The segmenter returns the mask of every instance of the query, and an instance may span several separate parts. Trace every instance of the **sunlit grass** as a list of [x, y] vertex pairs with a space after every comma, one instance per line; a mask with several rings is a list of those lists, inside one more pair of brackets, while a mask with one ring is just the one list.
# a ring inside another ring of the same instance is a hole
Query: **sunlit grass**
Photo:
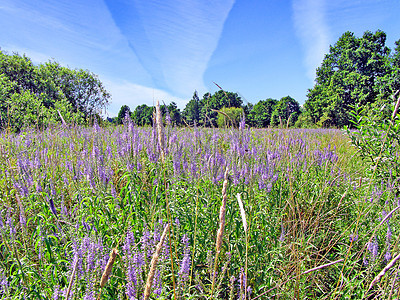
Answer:
[[[106, 128], [94, 127], [53, 128], [43, 132], [27, 131], [16, 135], [2, 134], [0, 140], [0, 201], [1, 205], [0, 294], [3, 298], [63, 299], [71, 281], [70, 299], [95, 299], [100, 293], [100, 281], [112, 247], [119, 252], [107, 282], [101, 292], [101, 299], [142, 299], [152, 257], [166, 224], [170, 225], [169, 234], [163, 244], [152, 281], [151, 298], [209, 299], [272, 298], [327, 298], [364, 297], [372, 280], [399, 250], [396, 213], [379, 228], [368, 247], [373, 230], [387, 213], [398, 205], [390, 182], [373, 182], [372, 193], [366, 194], [370, 183], [364, 165], [344, 134], [340, 130], [252, 129], [238, 129], [165, 128], [162, 144], [155, 128], [140, 128], [128, 123], [123, 126]], [[225, 221], [221, 247], [216, 260], [216, 239], [218, 230], [224, 172], [228, 167]], [[380, 296], [398, 293], [397, 272], [386, 275], [370, 292]], [[243, 201], [248, 230], [245, 235], [242, 217], [237, 200], [238, 193]], [[357, 216], [363, 213], [372, 197], [377, 205], [356, 225]], [[164, 145], [165, 161], [161, 159], [160, 145]]]

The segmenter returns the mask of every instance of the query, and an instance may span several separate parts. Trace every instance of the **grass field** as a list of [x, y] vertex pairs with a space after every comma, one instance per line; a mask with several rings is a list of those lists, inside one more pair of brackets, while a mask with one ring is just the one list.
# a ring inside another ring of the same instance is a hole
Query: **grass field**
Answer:
[[[1, 232], [0, 255], [0, 299], [155, 299], [359, 299], [366, 298], [395, 299], [399, 297], [399, 265], [388, 263], [399, 253], [398, 204], [393, 178], [386, 181], [371, 180], [370, 167], [361, 160], [349, 139], [342, 131], [325, 129], [247, 129], [158, 128], [140, 128], [129, 123], [118, 127], [56, 127], [43, 132], [27, 131], [14, 135], [3, 132], [0, 137], [0, 224]], [[382, 270], [384, 276], [376, 278]]]

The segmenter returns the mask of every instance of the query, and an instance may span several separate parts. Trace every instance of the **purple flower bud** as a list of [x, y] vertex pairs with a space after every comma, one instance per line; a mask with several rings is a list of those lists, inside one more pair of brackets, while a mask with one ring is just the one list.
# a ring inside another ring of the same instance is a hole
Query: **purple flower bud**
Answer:
[[185, 282], [189, 275], [191, 263], [190, 256], [189, 240], [186, 234], [185, 234], [182, 239], [182, 243], [184, 244], [184, 256], [182, 260], [180, 265], [180, 269], [178, 275], [180, 282]]
[[387, 262], [391, 260], [392, 257], [390, 251], [387, 251], [385, 255], [385, 259]]
[[389, 221], [387, 225], [388, 225], [387, 233], [386, 238], [387, 236], [387, 243], [391, 243], [390, 242], [392, 235], [391, 226], [390, 228]]
[[53, 213], [56, 218], [57, 216], [57, 212], [55, 208], [54, 203], [52, 198], [49, 198], [46, 194], [46, 197], [49, 203], [49, 207], [52, 212]]
[[373, 241], [368, 243], [368, 247], [367, 247], [371, 254], [373, 259], [375, 259], [377, 257], [378, 253], [378, 244], [376, 236], [375, 236]]
[[351, 233], [349, 237], [350, 244], [352, 242], [356, 242], [358, 239], [358, 234]]
[[364, 256], [363, 261], [364, 266], [368, 266], [368, 261], [366, 257], [365, 258]]

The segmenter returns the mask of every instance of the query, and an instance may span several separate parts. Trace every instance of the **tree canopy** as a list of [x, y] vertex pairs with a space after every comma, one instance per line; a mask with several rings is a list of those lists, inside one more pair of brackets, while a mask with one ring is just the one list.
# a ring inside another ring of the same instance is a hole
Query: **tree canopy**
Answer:
[[386, 45], [386, 34], [381, 31], [372, 32], [366, 31], [362, 37], [357, 37], [351, 32], [344, 33], [326, 55], [320, 67], [316, 71], [316, 84], [309, 92], [304, 106], [313, 123], [325, 126], [335, 126], [340, 127], [350, 124], [351, 117], [349, 113], [354, 105], [368, 105], [377, 101], [385, 101], [399, 85], [398, 69], [397, 65], [399, 42], [396, 43], [395, 56], [390, 56], [390, 50]]
[[129, 106], [125, 105], [124, 105], [120, 108], [120, 110], [117, 117], [117, 124], [123, 124], [126, 117], [130, 118], [131, 116], [131, 112]]
[[89, 71], [83, 70], [72, 70], [53, 61], [35, 66], [27, 56], [15, 53], [11, 55], [1, 51], [0, 53], [0, 128], [8, 127], [17, 130], [25, 126], [33, 126], [41, 128], [53, 123], [61, 123], [61, 116], [67, 122], [74, 122], [82, 125], [108, 105], [110, 96], [97, 76]]
[[251, 119], [253, 124], [252, 125], [260, 128], [269, 126], [271, 122], [271, 116], [273, 112], [278, 101], [274, 99], [270, 98], [269, 98], [265, 100], [261, 100], [255, 104], [250, 112]]
[[287, 126], [293, 126], [296, 122], [301, 112], [299, 103], [293, 98], [288, 96], [282, 98], [277, 102], [271, 115], [271, 120], [270, 124], [273, 126], [277, 126], [281, 124]]
[[198, 96], [198, 95], [197, 91], [195, 91], [192, 98], [186, 105], [182, 113], [182, 116], [187, 124], [190, 125], [200, 124], [200, 116], [202, 105], [202, 104]]
[[240, 108], [243, 103], [240, 96], [236, 93], [231, 92], [227, 92], [220, 90], [212, 95], [208, 93], [206, 93], [201, 101], [201, 106], [200, 117], [204, 126], [217, 126], [218, 112], [216, 111], [226, 107], [226, 108], [233, 107]]

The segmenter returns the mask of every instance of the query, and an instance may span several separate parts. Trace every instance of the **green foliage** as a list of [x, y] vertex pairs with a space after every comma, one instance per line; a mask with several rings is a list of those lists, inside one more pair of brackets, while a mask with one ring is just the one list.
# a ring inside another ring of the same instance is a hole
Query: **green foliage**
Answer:
[[203, 97], [201, 107], [201, 116], [202, 124], [208, 127], [214, 126], [213, 127], [217, 126], [218, 113], [216, 112], [224, 107], [234, 107], [238, 108], [242, 106], [242, 101], [240, 97], [239, 97], [237, 93], [228, 92], [222, 91], [224, 90], [219, 90], [211, 96], [208, 92]]
[[132, 120], [133, 118], [134, 123], [140, 126], [144, 126], [149, 125], [150, 127], [153, 123], [153, 107], [150, 107], [145, 104], [143, 104], [136, 107], [132, 115]]
[[107, 106], [110, 96], [96, 75], [84, 70], [72, 70], [61, 66], [55, 62], [49, 62], [35, 66], [28, 57], [16, 54], [10, 55], [0, 51], [0, 95], [1, 99], [0, 108], [0, 128], [10, 128], [17, 131], [24, 127], [34, 126], [40, 128], [44, 128], [51, 124], [61, 124], [60, 113], [65, 121], [80, 124], [90, 121], [94, 115], [101, 113], [101, 110]]
[[231, 107], [228, 108], [224, 107], [223, 108], [219, 110], [219, 112], [217, 122], [219, 128], [224, 128], [229, 127], [238, 128], [240, 122], [244, 115], [243, 108]]
[[315, 128], [317, 127], [313, 122], [308, 112], [309, 111], [303, 111], [299, 116], [295, 124], [294, 123], [294, 127], [299, 128]]
[[166, 123], [170, 122], [172, 124], [170, 125], [180, 126], [182, 121], [181, 118], [182, 118], [180, 110], [178, 108], [176, 103], [175, 102], [171, 102], [170, 104], [166, 106], [164, 104], [161, 108], [162, 111], [164, 112], [165, 109], [165, 118], [167, 118], [170, 120], [166, 120]]
[[182, 116], [187, 124], [191, 126], [200, 123], [200, 114], [202, 107], [202, 103], [199, 98], [197, 92], [198, 91], [195, 91], [192, 98], [186, 105], [182, 113]]
[[247, 104], [242, 106], [246, 122], [246, 124], [250, 126], [254, 126], [254, 120], [252, 115], [251, 112], [254, 106], [253, 104], [248, 102], [249, 103], [245, 103]]
[[[148, 106], [145, 104], [137, 106], [131, 116], [135, 124], [139, 126], [152, 126], [153, 122], [153, 118], [154, 106]], [[163, 104], [160, 107], [163, 117], [163, 121], [164, 125], [170, 124], [171, 125], [180, 126], [182, 123], [182, 118], [181, 113], [175, 102], [171, 102], [169, 105]]]
[[119, 125], [123, 124], [126, 117], [130, 118], [131, 117], [131, 113], [130, 109], [127, 105], [123, 105], [120, 109], [120, 110], [117, 117], [117, 124]]
[[[308, 130], [248, 129], [244, 130], [199, 128], [185, 129], [170, 127], [165, 162], [161, 162], [157, 141], [151, 128], [134, 128], [130, 126], [88, 127], [75, 126], [73, 130], [60, 128], [36, 132], [32, 130], [0, 137], [0, 273], [0, 298], [15, 299], [62, 299], [72, 276], [72, 293], [69, 299], [96, 298], [99, 294], [99, 282], [111, 249], [116, 247], [119, 253], [100, 299], [127, 299], [130, 284], [135, 284], [135, 298], [142, 298], [150, 261], [164, 225], [169, 221], [171, 230], [158, 262], [151, 298], [168, 299], [173, 299], [173, 275], [175, 279], [177, 299], [229, 299], [229, 294], [236, 296], [244, 293], [240, 283], [247, 273], [247, 285], [253, 292], [248, 298], [269, 299], [279, 293], [281, 299], [367, 298], [368, 293], [375, 293], [379, 299], [391, 299], [387, 292], [397, 281], [396, 273], [387, 272], [377, 287], [367, 293], [366, 289], [386, 264], [385, 252], [398, 253], [399, 213], [393, 213], [376, 234], [379, 245], [378, 255], [365, 248], [384, 211], [388, 212], [398, 205], [389, 185], [376, 186], [381, 200], [368, 214], [364, 213], [366, 184], [358, 180], [366, 171], [342, 131], [326, 129]], [[223, 239], [218, 264], [214, 266], [215, 238], [219, 228], [218, 216], [220, 211], [223, 174], [226, 166], [230, 168], [226, 188], [226, 209]], [[248, 232], [243, 231], [242, 216], [236, 198], [238, 193], [242, 196]], [[215, 295], [209, 297], [214, 268], [217, 272]], [[185, 278], [181, 276], [184, 260], [192, 266]], [[357, 230], [355, 226], [359, 212], [363, 212]], [[385, 237], [390, 224], [392, 240]], [[72, 275], [77, 260], [77, 272]], [[357, 240], [348, 239], [356, 234]], [[370, 264], [363, 264], [364, 257]]]
[[281, 125], [284, 126], [293, 126], [296, 122], [298, 118], [301, 113], [299, 104], [293, 97], [287, 96], [280, 99], [276, 104], [272, 113], [271, 118], [270, 125], [275, 126]]
[[375, 177], [388, 183], [400, 177], [400, 158], [399, 154], [400, 136], [400, 120], [397, 114], [391, 119], [391, 115], [393, 112], [394, 105], [391, 105], [391, 109], [387, 110], [387, 105], [384, 104], [382, 107], [373, 106], [368, 109], [356, 106], [350, 113], [354, 120], [352, 122], [356, 130], [351, 130], [350, 127], [346, 127], [347, 133], [350, 138], [352, 143], [359, 151], [360, 156], [367, 162], [370, 167], [369, 171], [372, 175], [375, 169]]
[[366, 31], [361, 38], [355, 37], [353, 33], [349, 32], [344, 33], [326, 55], [321, 65], [317, 70], [316, 75], [316, 83], [313, 88], [309, 90], [306, 101], [304, 106], [314, 124], [318, 124], [321, 126], [332, 126], [341, 127], [351, 124], [351, 116], [349, 113], [352, 106], [357, 105], [365, 105], [381, 99], [387, 99], [394, 90], [399, 81], [396, 71], [396, 58], [390, 56], [390, 49], [385, 45], [386, 39], [386, 34], [380, 30], [374, 33]]
[[253, 123], [252, 125], [260, 128], [267, 127], [270, 125], [271, 121], [271, 116], [273, 112], [278, 101], [274, 99], [270, 98], [269, 98], [265, 100], [261, 100], [255, 104], [250, 113], [251, 117], [250, 117]]
[[71, 104], [75, 112], [79, 111], [83, 113], [86, 119], [90, 119], [92, 115], [101, 113], [101, 110], [107, 106], [111, 96], [105, 89], [103, 85], [96, 75], [86, 70], [72, 70], [62, 66], [55, 62], [49, 62], [38, 66], [40, 77], [45, 83], [44, 88], [52, 92], [52, 98], [62, 97], [64, 96]]
[[392, 87], [391, 91], [395, 91], [400, 89], [400, 38], [399, 40], [395, 42], [396, 48], [395, 46], [394, 52], [392, 58], [393, 74], [389, 78], [389, 82], [391, 87]]

